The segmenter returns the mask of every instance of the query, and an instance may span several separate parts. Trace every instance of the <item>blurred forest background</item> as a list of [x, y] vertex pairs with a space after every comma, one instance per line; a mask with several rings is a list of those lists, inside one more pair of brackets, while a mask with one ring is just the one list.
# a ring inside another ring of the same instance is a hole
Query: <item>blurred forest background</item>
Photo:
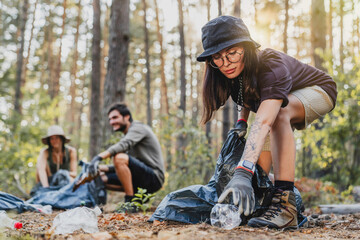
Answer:
[[0, 190], [25, 198], [35, 182], [35, 169], [38, 153], [43, 146], [40, 138], [45, 135], [47, 127], [53, 124], [60, 124], [72, 140], [71, 145], [77, 148], [79, 159], [88, 160], [120, 137], [111, 133], [107, 121], [106, 111], [110, 103], [117, 101], [126, 101], [135, 118], [152, 126], [162, 145], [167, 174], [167, 181], [161, 195], [184, 186], [207, 183], [213, 173], [219, 151], [228, 131], [236, 120], [236, 108], [231, 98], [206, 127], [199, 124], [202, 111], [201, 88], [204, 64], [196, 62], [196, 56], [202, 52], [201, 37], [201, 28], [207, 21], [220, 15], [231, 15], [242, 17], [249, 29], [254, 40], [262, 45], [262, 49], [269, 47], [282, 51], [304, 62], [328, 72], [336, 81], [338, 88], [338, 97], [336, 107], [333, 111], [304, 131], [296, 131], [297, 151], [296, 178], [309, 186], [300, 189], [320, 196], [322, 191], [332, 193], [349, 192], [354, 185], [360, 185], [360, 0], [226, 0], [1, 0], [0, 8]]

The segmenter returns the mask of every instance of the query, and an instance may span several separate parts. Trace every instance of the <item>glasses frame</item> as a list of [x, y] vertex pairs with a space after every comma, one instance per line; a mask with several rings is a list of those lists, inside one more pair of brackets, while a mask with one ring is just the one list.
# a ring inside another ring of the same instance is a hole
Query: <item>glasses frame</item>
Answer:
[[[241, 56], [244, 54], [244, 50], [240, 51], [242, 52], [237, 51], [233, 52], [228, 52], [226, 55], [221, 57], [220, 59], [222, 60], [222, 64], [220, 66], [216, 65], [213, 61], [214, 60], [212, 56], [211, 59], [209, 63], [213, 68], [218, 69], [222, 67], [223, 65], [224, 67], [224, 58], [225, 56], [227, 60], [231, 63], [236, 63], [240, 61], [241, 60]], [[230, 54], [232, 54], [235, 53], [239, 54], [239, 60], [235, 61], [231, 61], [228, 56]]]

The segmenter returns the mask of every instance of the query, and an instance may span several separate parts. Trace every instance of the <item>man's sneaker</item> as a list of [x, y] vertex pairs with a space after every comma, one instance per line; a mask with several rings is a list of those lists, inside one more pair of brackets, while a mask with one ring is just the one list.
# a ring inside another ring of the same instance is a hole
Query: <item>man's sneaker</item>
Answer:
[[284, 191], [280, 189], [276, 189], [269, 207], [261, 216], [253, 218], [249, 220], [248, 225], [252, 227], [266, 227], [280, 229], [298, 229], [297, 213], [295, 196], [294, 192], [290, 191]]
[[125, 195], [124, 199], [125, 203], [128, 202], [132, 202], [132, 199], [136, 197], [135, 196]]

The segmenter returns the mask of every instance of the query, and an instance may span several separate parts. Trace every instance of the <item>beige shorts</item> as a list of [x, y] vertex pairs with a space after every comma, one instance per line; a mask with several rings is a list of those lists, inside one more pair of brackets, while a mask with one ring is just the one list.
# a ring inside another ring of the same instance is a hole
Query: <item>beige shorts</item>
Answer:
[[[323, 116], [334, 108], [334, 104], [332, 100], [326, 92], [320, 87], [315, 85], [315, 86], [308, 87], [291, 92], [291, 94], [297, 97], [302, 103], [304, 107], [305, 111], [305, 120], [304, 124], [298, 125], [294, 127], [299, 130], [306, 128], [309, 125], [315, 120]], [[270, 139], [269, 134], [265, 141], [262, 151], [270, 151]]]

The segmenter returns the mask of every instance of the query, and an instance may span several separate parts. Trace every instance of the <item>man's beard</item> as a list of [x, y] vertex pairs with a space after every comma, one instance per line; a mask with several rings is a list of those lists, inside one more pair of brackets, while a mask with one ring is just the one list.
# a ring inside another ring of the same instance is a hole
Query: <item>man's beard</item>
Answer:
[[120, 124], [120, 127], [117, 129], [113, 131], [118, 132], [119, 131], [124, 132], [125, 128], [126, 130], [126, 125], [124, 124]]

